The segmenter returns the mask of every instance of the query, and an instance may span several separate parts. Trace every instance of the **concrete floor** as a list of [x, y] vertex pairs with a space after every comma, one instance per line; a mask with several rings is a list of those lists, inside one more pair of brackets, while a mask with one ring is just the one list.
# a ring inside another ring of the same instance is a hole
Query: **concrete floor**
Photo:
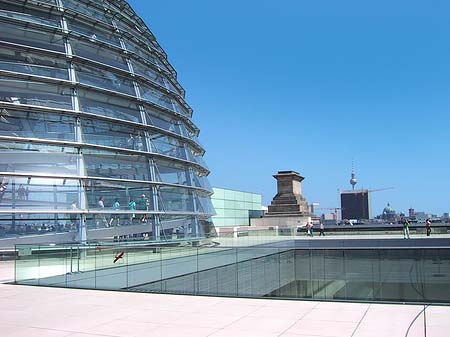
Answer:
[[[346, 303], [207, 297], [135, 293], [22, 286], [0, 284], [0, 336], [7, 337], [69, 336], [74, 337], [105, 336], [194, 337], [208, 336], [215, 337], [238, 337], [242, 336], [259, 337], [279, 336], [286, 337], [316, 336], [331, 337], [385, 337], [405, 336], [410, 324], [423, 307], [415, 305], [401, 305]], [[427, 329], [426, 337], [449, 337], [450, 325], [450, 307], [427, 307], [426, 315]], [[411, 327], [408, 337], [425, 336], [423, 322], [423, 314]]]

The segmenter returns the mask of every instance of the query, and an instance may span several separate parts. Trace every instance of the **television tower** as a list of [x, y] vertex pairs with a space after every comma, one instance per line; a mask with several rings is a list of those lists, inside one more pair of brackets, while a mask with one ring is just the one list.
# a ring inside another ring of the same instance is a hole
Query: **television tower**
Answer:
[[356, 183], [357, 185], [357, 180], [355, 176], [354, 168], [354, 164], [352, 161], [352, 171], [351, 176], [350, 183], [352, 186], [352, 190], [356, 189], [355, 188]]

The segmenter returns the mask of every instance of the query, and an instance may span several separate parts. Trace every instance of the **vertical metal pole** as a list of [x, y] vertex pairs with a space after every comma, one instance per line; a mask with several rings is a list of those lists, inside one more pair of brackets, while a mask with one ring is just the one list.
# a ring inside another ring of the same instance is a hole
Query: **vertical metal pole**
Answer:
[[424, 337], [428, 336], [427, 335], [427, 331], [426, 318], [426, 309], [427, 307], [424, 303], [424, 308], [423, 312], [424, 316]]
[[77, 246], [77, 272], [80, 272], [80, 248], [81, 247]]

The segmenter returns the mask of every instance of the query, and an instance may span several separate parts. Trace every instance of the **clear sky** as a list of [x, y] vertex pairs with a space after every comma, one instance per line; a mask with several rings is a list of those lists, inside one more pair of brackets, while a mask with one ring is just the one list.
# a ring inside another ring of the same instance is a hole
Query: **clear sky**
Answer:
[[148, 25], [169, 56], [169, 60], [178, 72], [180, 82], [187, 91], [187, 100], [194, 110], [194, 122], [201, 128], [200, 139], [207, 151], [205, 159], [212, 172], [209, 178], [213, 186], [263, 193], [265, 204], [269, 203], [277, 191], [273, 175], [279, 170], [296, 170], [306, 177], [303, 186], [304, 196], [311, 202], [319, 201], [322, 207], [338, 207], [337, 189], [348, 189], [353, 158], [360, 187], [369, 188], [396, 187], [372, 195], [373, 214], [379, 214], [388, 201], [398, 211], [407, 211], [409, 207], [440, 214], [450, 211], [450, 134], [450, 0], [382, 0], [372, 1], [350, 0], [230, 0], [226, 1], [194, 0], [155, 1], [129, 0], [131, 4]]

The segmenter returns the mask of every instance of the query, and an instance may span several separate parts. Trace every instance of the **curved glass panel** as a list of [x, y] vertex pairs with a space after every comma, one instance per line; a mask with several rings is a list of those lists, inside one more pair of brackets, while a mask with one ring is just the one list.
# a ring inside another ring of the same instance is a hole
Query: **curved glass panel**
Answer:
[[85, 65], [75, 64], [76, 75], [79, 82], [84, 84], [89, 85], [95, 86], [101, 88], [119, 92], [134, 96], [135, 92], [134, 86], [132, 81], [125, 78], [110, 71]]
[[168, 81], [164, 78], [163, 74], [159, 73], [158, 72], [139, 62], [133, 60], [132, 63], [134, 72], [140, 75], [161, 86], [168, 88], [172, 91], [178, 93], [171, 83]]
[[100, 177], [122, 179], [136, 180], [151, 181], [149, 163], [147, 158], [143, 156], [118, 154], [113, 152], [89, 151], [85, 150], [83, 153], [85, 163], [86, 175], [94, 177]]
[[94, 144], [106, 146], [122, 148], [139, 151], [146, 151], [146, 143], [141, 130], [115, 123], [94, 120], [82, 119], [81, 122], [84, 143]]
[[0, 69], [3, 70], [27, 74], [32, 75], [63, 79], [68, 81], [69, 77], [67, 62], [65, 60], [29, 52], [2, 47], [0, 50]]
[[85, 35], [91, 39], [95, 42], [95, 40], [99, 40], [113, 45], [117, 47], [121, 47], [121, 45], [118, 37], [111, 32], [98, 28], [100, 27], [90, 25], [86, 23], [81, 22], [77, 20], [70, 20], [68, 24], [69, 29], [78, 33]]
[[0, 77], [0, 101], [16, 104], [21, 104], [32, 105], [56, 108], [68, 109], [72, 109], [71, 93], [70, 89], [45, 83], [27, 81], [15, 80]]
[[[89, 210], [106, 211], [110, 210], [121, 211], [131, 210], [146, 211], [154, 211], [152, 186], [148, 184], [142, 184], [127, 182], [105, 181], [92, 179], [86, 182], [85, 186]], [[118, 201], [119, 205], [113, 205]], [[133, 200], [136, 205], [133, 205]]]
[[193, 186], [205, 189], [211, 191], [212, 191], [212, 188], [208, 180], [205, 175], [196, 169], [194, 169], [193, 172]]
[[185, 149], [182, 145], [178, 139], [170, 137], [166, 135], [162, 134], [158, 134], [149, 134], [151, 145], [152, 143], [152, 151], [161, 154], [168, 156], [182, 159], [186, 160], [187, 158]]
[[168, 109], [173, 111], [178, 112], [176, 108], [175, 102], [168, 94], [162, 93], [157, 90], [146, 85], [141, 83], [140, 86], [141, 96], [148, 101]]
[[8, 179], [8, 185], [1, 195], [0, 208], [9, 208], [23, 210], [38, 209], [57, 210], [55, 209], [66, 210], [71, 210], [72, 201], [78, 202], [81, 193], [79, 181], [76, 180], [57, 178], [25, 177], [3, 176], [1, 180]]
[[180, 164], [158, 159], [155, 159], [155, 164], [157, 180], [161, 182], [173, 184], [184, 185], [188, 185], [189, 179], [189, 168]]
[[187, 159], [192, 162], [194, 162], [207, 169], [207, 166], [200, 153], [196, 153], [192, 148], [188, 147], [186, 147]]
[[214, 208], [213, 206], [209, 195], [205, 195], [197, 191], [196, 194], [196, 203], [197, 209], [196, 211], [201, 213], [208, 214], [215, 214]]
[[17, 4], [4, 3], [0, 3], [0, 16], [8, 17], [29, 22], [47, 25], [55, 27], [59, 27], [59, 17], [52, 14], [39, 11], [32, 9], [26, 8]]
[[194, 207], [193, 194], [191, 190], [173, 187], [163, 186], [158, 188], [159, 194], [160, 209], [166, 211], [191, 212], [195, 212]]
[[0, 135], [4, 136], [30, 138], [35, 138], [59, 140], [71, 141], [75, 141], [75, 135], [74, 128], [75, 122], [74, 118], [62, 115], [46, 113], [34, 113], [25, 111], [8, 109], [0, 109]]
[[160, 128], [180, 135], [184, 135], [182, 128], [185, 126], [181, 122], [177, 122], [172, 116], [172, 118], [162, 113], [148, 107], [146, 106], [145, 111], [147, 122], [147, 124], [155, 126]]
[[182, 239], [188, 237], [193, 231], [195, 224], [196, 220], [193, 216], [173, 215], [164, 215], [160, 217], [161, 228], [167, 232], [172, 230], [172, 239]]
[[54, 33], [46, 32], [42, 32], [35, 29], [22, 27], [23, 26], [15, 25], [10, 23], [2, 22], [1, 24], [2, 28], [0, 31], [0, 40], [23, 45], [45, 49], [62, 52], [64, 52], [64, 42], [62, 36], [58, 35]]
[[79, 40], [75, 38], [71, 38], [70, 43], [72, 50], [74, 54], [97, 62], [113, 66], [121, 69], [128, 70], [128, 66], [123, 56], [119, 55], [115, 51], [101, 48], [97, 45], [95, 40], [88, 42]]
[[12, 214], [0, 214], [0, 239], [5, 238], [11, 238], [28, 235], [38, 235], [73, 232], [78, 230], [78, 216], [71, 214], [39, 214], [41, 213], [16, 214], [10, 213]]
[[102, 21], [108, 24], [111, 24], [111, 19], [103, 12], [99, 9], [92, 6], [89, 6], [85, 3], [81, 1], [71, 0], [62, 0], [62, 1], [64, 8], [66, 8], [74, 10], [78, 12], [86, 15], [97, 20]]
[[80, 109], [85, 112], [108, 117], [136, 122], [141, 122], [141, 114], [137, 105], [136, 102], [126, 100], [112, 95], [107, 95], [81, 89], [78, 92], [78, 98], [80, 105]]
[[32, 174], [72, 176], [77, 175], [77, 168], [81, 157], [77, 153], [76, 149], [69, 147], [64, 147], [29, 143], [7, 142], [2, 142], [0, 150], [0, 172], [32, 173]]

